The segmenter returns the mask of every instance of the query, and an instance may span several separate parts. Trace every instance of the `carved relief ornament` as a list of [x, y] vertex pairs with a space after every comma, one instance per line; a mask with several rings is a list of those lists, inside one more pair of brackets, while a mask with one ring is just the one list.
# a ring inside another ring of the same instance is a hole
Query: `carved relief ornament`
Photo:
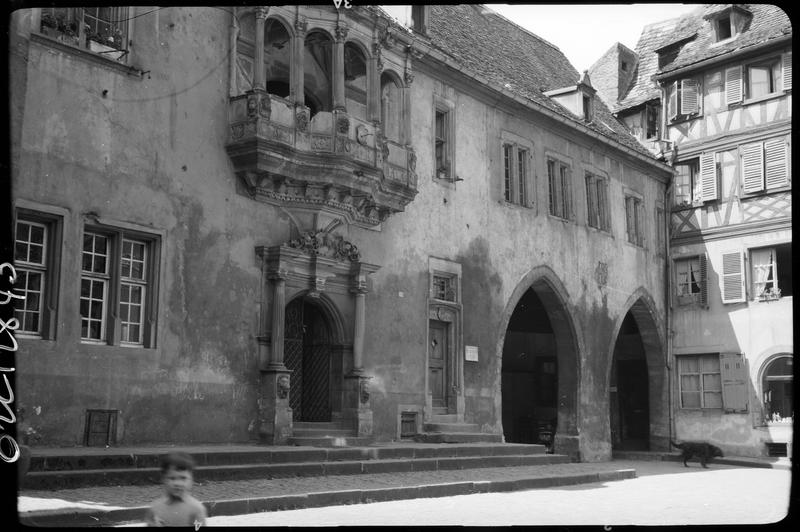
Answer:
[[330, 258], [340, 261], [358, 262], [360, 259], [360, 254], [356, 245], [346, 240], [341, 235], [335, 235], [321, 231], [317, 232], [311, 231], [306, 231], [297, 238], [290, 240], [287, 244], [290, 248], [298, 249], [309, 255]]

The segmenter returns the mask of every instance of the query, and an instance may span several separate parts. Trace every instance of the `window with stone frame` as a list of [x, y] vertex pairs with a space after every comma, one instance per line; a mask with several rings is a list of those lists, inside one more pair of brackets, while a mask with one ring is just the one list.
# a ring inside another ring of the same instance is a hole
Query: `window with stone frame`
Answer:
[[529, 206], [529, 200], [528, 196], [529, 192], [530, 169], [530, 152], [528, 148], [513, 142], [503, 142], [502, 147], [503, 173], [503, 180], [504, 198], [506, 202], [524, 206]]
[[457, 277], [453, 274], [438, 272], [434, 272], [432, 278], [432, 295], [434, 299], [445, 301], [456, 302], [457, 300]]
[[587, 203], [587, 225], [607, 232], [610, 231], [610, 216], [608, 200], [608, 179], [602, 176], [594, 174], [586, 171], [585, 176]]
[[554, 158], [547, 158], [548, 184], [549, 214], [567, 220], [572, 219], [572, 195], [571, 172], [570, 168], [566, 163]]
[[59, 260], [62, 221], [61, 217], [19, 208], [16, 214], [14, 237], [14, 266], [17, 278], [14, 287], [13, 293], [23, 298], [13, 298], [16, 318], [19, 324], [16, 334], [25, 337], [48, 339], [55, 339], [57, 300], [58, 296]]
[[630, 243], [640, 247], [644, 247], [645, 239], [644, 206], [641, 198], [633, 195], [625, 195], [625, 202], [626, 224], [627, 241]]
[[104, 7], [49, 7], [41, 8], [40, 17], [40, 32], [67, 44], [90, 50], [110, 59], [122, 61], [127, 55], [129, 43], [128, 37], [130, 16], [128, 7], [116, 6], [106, 6]]
[[84, 232], [81, 259], [80, 297], [81, 339], [86, 342], [137, 347], [155, 347], [156, 290], [157, 274], [158, 240], [155, 236], [104, 227], [87, 227]]

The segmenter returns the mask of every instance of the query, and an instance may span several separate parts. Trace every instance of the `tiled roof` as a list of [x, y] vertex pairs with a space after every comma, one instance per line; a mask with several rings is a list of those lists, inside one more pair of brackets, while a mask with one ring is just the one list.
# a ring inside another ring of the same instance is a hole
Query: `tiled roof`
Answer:
[[[752, 17], [749, 23], [745, 26], [744, 31], [728, 41], [720, 44], [715, 44], [715, 33], [712, 20], [695, 17], [691, 19], [683, 20], [679, 31], [683, 33], [696, 32], [697, 37], [683, 46], [674, 61], [660, 69], [664, 73], [708, 59], [772, 40], [791, 33], [792, 29], [790, 20], [787, 14], [778, 6], [765, 4], [745, 4], [746, 9], [752, 13]], [[728, 4], [712, 4], [703, 8], [703, 15], [714, 13], [724, 8]]]
[[431, 44], [469, 70], [495, 84], [505, 88], [516, 95], [547, 108], [576, 123], [584, 125], [598, 133], [651, 158], [650, 153], [639, 144], [617, 120], [599, 98], [595, 98], [594, 120], [588, 124], [545, 95], [544, 91], [577, 85], [580, 75], [558, 48], [485, 7], [476, 5], [432, 5], [427, 28]]
[[[715, 45], [715, 32], [712, 19], [704, 17], [720, 11], [731, 4], [711, 4], [700, 6], [689, 13], [677, 18], [645, 26], [635, 50], [639, 58], [639, 71], [635, 81], [626, 94], [614, 108], [615, 111], [633, 107], [661, 95], [653, 76], [658, 73], [665, 73], [738, 50], [769, 41], [792, 33], [791, 22], [785, 11], [775, 5], [761, 4], [747, 4], [741, 5], [753, 15], [743, 32], [728, 41]], [[674, 60], [659, 70], [657, 50], [685, 39], [689, 39], [680, 49]]]

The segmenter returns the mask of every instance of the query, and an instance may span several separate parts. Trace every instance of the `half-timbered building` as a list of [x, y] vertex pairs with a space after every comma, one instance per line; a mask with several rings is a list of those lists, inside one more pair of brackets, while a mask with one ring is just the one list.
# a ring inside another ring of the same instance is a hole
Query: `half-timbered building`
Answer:
[[[635, 52], [617, 47], [609, 51], [590, 71], [609, 88], [601, 94], [642, 143], [676, 168], [670, 196], [669, 335], [675, 432], [676, 438], [711, 441], [743, 456], [791, 453], [793, 410], [793, 312], [791, 194], [792, 28], [788, 16], [778, 6], [755, 4], [718, 4], [702, 6], [682, 17], [645, 27]], [[626, 61], [636, 69], [636, 76], [627, 77], [621, 66]]]

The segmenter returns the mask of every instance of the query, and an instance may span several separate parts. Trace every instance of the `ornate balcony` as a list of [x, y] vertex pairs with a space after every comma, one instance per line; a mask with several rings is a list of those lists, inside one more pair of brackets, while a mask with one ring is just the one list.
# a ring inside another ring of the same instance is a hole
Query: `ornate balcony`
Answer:
[[412, 147], [400, 145], [385, 138], [374, 124], [351, 117], [341, 111], [319, 112], [309, 120], [309, 109], [260, 90], [255, 90], [229, 99], [229, 136], [226, 149], [245, 192], [256, 200], [304, 211], [321, 211], [344, 216], [349, 223], [368, 226], [378, 225], [393, 213], [402, 211], [417, 193], [416, 157]]

